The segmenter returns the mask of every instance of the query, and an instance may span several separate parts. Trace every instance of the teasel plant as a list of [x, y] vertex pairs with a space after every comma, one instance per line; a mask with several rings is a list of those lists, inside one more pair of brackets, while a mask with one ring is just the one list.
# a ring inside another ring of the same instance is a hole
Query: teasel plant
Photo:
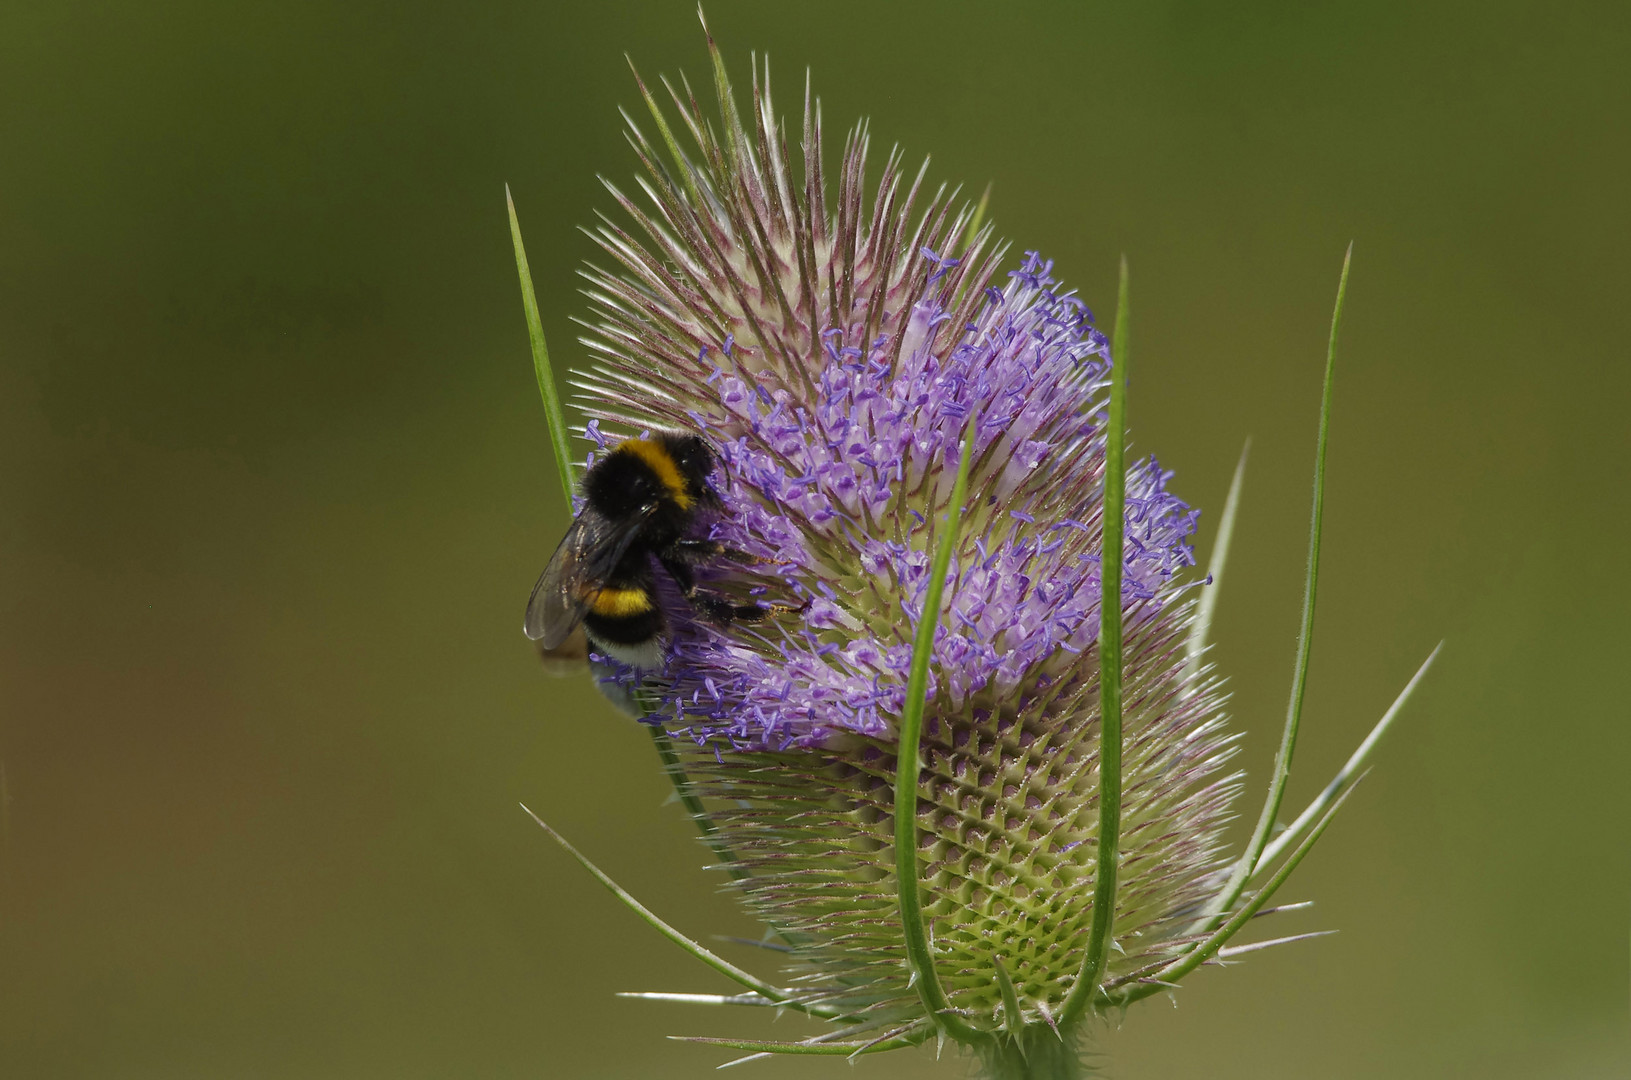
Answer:
[[1243, 852], [1226, 852], [1222, 838], [1242, 783], [1208, 641], [1247, 459], [1236, 468], [1206, 573], [1192, 569], [1196, 512], [1167, 490], [1171, 476], [1152, 458], [1129, 460], [1124, 423], [1131, 333], [1125, 259], [1111, 337], [1034, 251], [1000, 277], [1008, 252], [985, 222], [986, 198], [969, 205], [891, 152], [869, 189], [867, 124], [850, 130], [834, 177], [822, 158], [822, 112], [806, 77], [798, 175], [771, 98], [769, 64], [755, 57], [747, 117], [709, 35], [717, 119], [706, 116], [688, 82], [637, 83], [646, 117], [624, 116], [640, 170], [637, 195], [605, 183], [620, 212], [589, 232], [610, 263], [586, 268], [588, 366], [572, 379], [586, 423], [569, 433], [555, 385], [513, 202], [509, 216], [535, 366], [564, 492], [577, 498], [575, 433], [591, 462], [620, 439], [659, 429], [701, 434], [716, 454], [720, 505], [708, 533], [752, 560], [702, 568], [703, 586], [726, 596], [795, 599], [803, 612], [758, 624], [710, 625], [673, 596], [664, 667], [641, 672], [596, 658], [595, 677], [650, 732], [663, 768], [734, 893], [763, 924], [777, 976], [754, 975], [683, 933], [628, 893], [540, 818], [537, 823], [639, 919], [742, 989], [733, 995], [649, 991], [626, 997], [797, 1012], [827, 1025], [820, 1034], [789, 1041], [686, 1037], [730, 1052], [732, 1066], [782, 1054], [858, 1057], [930, 1043], [967, 1051], [993, 1079], [1082, 1077], [1095, 1019], [1117, 1022], [1136, 1001], [1174, 992], [1193, 971], [1318, 933], [1262, 934], [1263, 917], [1309, 906], [1271, 902], [1338, 812], [1438, 651], [1429, 656], [1340, 771], [1287, 827], [1278, 827], [1299, 730], [1312, 646], [1334, 369], [1349, 263], [1343, 262], [1325, 361], [1304, 596], [1290, 699], [1263, 805]]

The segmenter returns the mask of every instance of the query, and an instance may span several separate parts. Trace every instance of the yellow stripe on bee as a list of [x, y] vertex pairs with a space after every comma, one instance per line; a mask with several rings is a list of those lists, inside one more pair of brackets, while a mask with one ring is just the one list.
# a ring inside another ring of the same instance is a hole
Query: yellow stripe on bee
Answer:
[[591, 609], [595, 614], [607, 617], [622, 617], [643, 614], [651, 610], [652, 602], [647, 591], [637, 588], [620, 589], [616, 588], [604, 588], [591, 601]]
[[652, 470], [667, 489], [669, 495], [681, 510], [689, 510], [694, 502], [688, 485], [677, 464], [667, 450], [660, 444], [652, 440], [632, 439], [618, 445], [615, 452], [626, 452], [638, 458]]

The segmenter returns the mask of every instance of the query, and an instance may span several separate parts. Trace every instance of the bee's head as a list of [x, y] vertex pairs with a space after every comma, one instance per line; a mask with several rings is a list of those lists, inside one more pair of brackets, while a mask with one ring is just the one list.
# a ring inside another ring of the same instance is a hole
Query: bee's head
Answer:
[[691, 494], [695, 497], [705, 501], [717, 501], [717, 496], [708, 479], [714, 468], [714, 457], [704, 440], [698, 436], [676, 434], [665, 439], [667, 448], [685, 480]]

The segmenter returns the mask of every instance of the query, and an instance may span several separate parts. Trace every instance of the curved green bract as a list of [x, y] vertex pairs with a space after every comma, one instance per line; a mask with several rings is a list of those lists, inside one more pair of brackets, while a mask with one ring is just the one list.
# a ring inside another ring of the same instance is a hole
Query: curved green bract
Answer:
[[506, 184], [505, 191], [511, 232], [536, 378], [544, 405], [549, 432], [564, 496], [569, 506], [577, 489], [569, 446], [567, 429], [553, 374], [526, 255], [513, 199]]
[[1208, 921], [1232, 909], [1261, 860], [1282, 802], [1296, 743], [1311, 653], [1323, 517], [1324, 482], [1337, 345], [1352, 253], [1351, 243], [1344, 258], [1330, 331], [1324, 377], [1316, 457], [1307, 572], [1293, 684], [1287, 715], [1265, 802], [1247, 849], [1236, 863], [1225, 886], [1203, 914]]
[[798, 1002], [790, 992], [774, 986], [726, 961], [658, 917], [619, 885], [545, 822], [523, 804], [522, 808], [546, 833], [627, 907], [658, 932], [713, 969], [778, 1005], [824, 1019], [846, 1019], [842, 1011]]
[[1122, 741], [1122, 629], [1121, 590], [1125, 505], [1125, 405], [1130, 346], [1129, 266], [1122, 257], [1116, 319], [1112, 339], [1112, 366], [1106, 437], [1099, 644], [1101, 705], [1099, 846], [1090, 934], [1081, 970], [1062, 1008], [1058, 1023], [1069, 1027], [1083, 1014], [1102, 974], [1112, 934], [1119, 859]]
[[918, 872], [916, 815], [921, 764], [919, 750], [927, 692], [928, 668], [932, 657], [934, 637], [939, 623], [941, 600], [953, 550], [956, 544], [973, 454], [976, 418], [972, 414], [966, 424], [961, 456], [947, 514], [931, 566], [922, 613], [916, 633], [897, 745], [894, 810], [895, 871], [903, 938], [919, 996], [929, 1015], [953, 1037], [970, 1044], [984, 1041], [988, 1036], [950, 1012], [950, 1005], [936, 973], [923, 919]]

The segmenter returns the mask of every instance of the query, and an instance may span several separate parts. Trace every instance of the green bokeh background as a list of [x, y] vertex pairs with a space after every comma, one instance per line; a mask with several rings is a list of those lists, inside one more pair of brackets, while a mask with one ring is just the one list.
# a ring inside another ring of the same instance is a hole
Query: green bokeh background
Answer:
[[[580, 683], [547, 680], [518, 631], [523, 598], [566, 521], [531, 372], [503, 209], [503, 182], [513, 185], [557, 363], [576, 362], [574, 270], [592, 249], [576, 228], [609, 204], [594, 177], [632, 174], [616, 108], [637, 103], [622, 53], [648, 71], [704, 73], [704, 46], [690, 3], [13, 3], [0, 8], [0, 1069], [5, 1077], [705, 1077], [722, 1056], [663, 1034], [795, 1034], [797, 1021], [616, 1000], [615, 990], [727, 988], [621, 910], [522, 815], [524, 800], [686, 930], [750, 934], [666, 793], [647, 738]], [[1324, 335], [1343, 245], [1357, 241], [1336, 400], [1319, 630], [1292, 807], [1317, 791], [1440, 637], [1447, 649], [1378, 766], [1285, 895], [1319, 904], [1276, 928], [1342, 933], [1194, 976], [1174, 1007], [1152, 998], [1102, 1039], [1114, 1077], [1622, 1077], [1631, 1072], [1627, 971], [1631, 894], [1631, 576], [1628, 571], [1631, 18], [1622, 4], [709, 4], [710, 19], [744, 82], [749, 48], [769, 51], [788, 107], [810, 66], [832, 134], [868, 114], [878, 143], [934, 155], [934, 176], [993, 189], [995, 223], [1021, 247], [1041, 247], [1097, 308], [1109, 309], [1119, 253], [1133, 264], [1137, 351], [1130, 409], [1137, 449], [1156, 451], [1203, 515], [1203, 559], [1240, 444], [1255, 439], [1240, 528], [1216, 632], [1242, 726], [1253, 814], [1289, 686]], [[859, 1062], [856, 1077], [964, 1076], [927, 1050]], [[756, 1064], [755, 1076], [849, 1076], [843, 1063]]]

